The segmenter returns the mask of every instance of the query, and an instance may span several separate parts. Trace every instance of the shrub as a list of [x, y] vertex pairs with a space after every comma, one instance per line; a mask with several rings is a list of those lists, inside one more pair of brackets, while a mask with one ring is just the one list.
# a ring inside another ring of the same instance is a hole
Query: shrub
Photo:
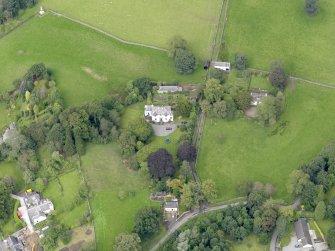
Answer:
[[319, 10], [319, 0], [305, 0], [305, 8], [304, 6], [305, 11], [308, 15], [313, 16], [317, 14]]
[[182, 49], [178, 49], [180, 50], [177, 50], [175, 58], [175, 66], [178, 73], [185, 74], [189, 74], [193, 72], [195, 70], [196, 66], [196, 59], [192, 52], [188, 50]]

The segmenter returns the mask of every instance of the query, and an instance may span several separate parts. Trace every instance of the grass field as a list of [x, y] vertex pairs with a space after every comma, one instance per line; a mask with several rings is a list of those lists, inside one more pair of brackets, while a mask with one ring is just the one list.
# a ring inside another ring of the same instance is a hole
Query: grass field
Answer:
[[2, 53], [0, 59], [0, 92], [11, 89], [13, 80], [20, 78], [32, 64], [43, 62], [53, 71], [58, 85], [67, 105], [78, 104], [102, 97], [114, 90], [123, 90], [129, 81], [143, 76], [147, 76], [157, 80], [191, 82], [197, 82], [202, 80], [205, 73], [200, 67], [194, 74], [186, 76], [177, 74], [175, 70], [173, 60], [167, 57], [165, 52], [133, 46], [127, 46], [101, 34], [60, 17], [49, 14], [43, 17], [36, 17], [0, 40], [0, 49]]
[[82, 181], [78, 171], [74, 169], [74, 171], [64, 174], [59, 177], [59, 183], [57, 179], [50, 182], [47, 187], [43, 194], [44, 197], [51, 199], [55, 207], [57, 213], [57, 217], [60, 222], [65, 224], [71, 227], [75, 227], [79, 226], [84, 214], [87, 212], [88, 208], [86, 202], [83, 202], [78, 205], [74, 203], [79, 193], [80, 185]]
[[219, 190], [219, 200], [232, 198], [238, 195], [236, 187], [240, 181], [251, 180], [272, 183], [277, 190], [276, 198], [288, 198], [286, 187], [289, 174], [301, 164], [307, 162], [316, 156], [324, 146], [331, 142], [335, 137], [333, 115], [335, 111], [334, 98], [335, 90], [314, 86], [307, 84], [299, 83], [294, 87], [290, 87], [287, 92], [285, 110], [280, 121], [287, 124], [283, 127], [264, 128], [253, 121], [242, 119], [234, 121], [215, 120], [207, 119], [203, 133], [198, 162], [198, 172], [201, 179], [212, 178], [216, 183]]
[[314, 17], [309, 17], [304, 11], [304, 0], [284, 0], [280, 1], [274, 0], [235, 0], [229, 2], [228, 21], [225, 33], [226, 46], [231, 59], [232, 59], [235, 52], [242, 52], [246, 54], [250, 63], [250, 67], [268, 70], [270, 63], [274, 60], [281, 60], [289, 73], [301, 77], [313, 80], [335, 84], [335, 74], [333, 70], [335, 66], [335, 58], [329, 56], [335, 49], [335, 43], [331, 42], [335, 39], [334, 29], [335, 21], [335, 1], [331, 0], [325, 0], [320, 3], [320, 13]]
[[18, 169], [15, 162], [8, 162], [0, 161], [0, 178], [4, 177], [5, 176], [10, 176], [14, 178], [18, 183], [19, 188], [24, 188], [24, 183], [21, 171]]
[[175, 35], [181, 35], [188, 41], [191, 48], [197, 55], [204, 59], [208, 58], [209, 52], [209, 45], [213, 40], [222, 0], [214, 0], [210, 1], [202, 0], [187, 1], [171, 0], [167, 1], [161, 0], [132, 1], [130, 0], [115, 1], [97, 0], [93, 1], [75, 0], [70, 1], [64, 0], [45, 0], [41, 3], [45, 6], [96, 26], [117, 36], [126, 40], [147, 44], [154, 45], [166, 48], [169, 39]]
[[[96, 145], [90, 144], [87, 149], [87, 153], [82, 158], [83, 168], [90, 187], [93, 193], [92, 206], [96, 230], [98, 250], [110, 250], [114, 243], [115, 237], [119, 234], [126, 231], [132, 231], [135, 215], [138, 209], [150, 205], [160, 206], [159, 204], [150, 202], [149, 199], [150, 192], [149, 190], [150, 182], [147, 175], [141, 171], [136, 172], [128, 169], [124, 166], [122, 162], [120, 150], [116, 144], [100, 145]], [[119, 199], [119, 192], [123, 192], [125, 196], [124, 200]]]
[[260, 244], [258, 239], [256, 236], [252, 235], [248, 237], [244, 240], [244, 241], [238, 244], [233, 245], [232, 247], [232, 251], [256, 251], [265, 250], [264, 245]]

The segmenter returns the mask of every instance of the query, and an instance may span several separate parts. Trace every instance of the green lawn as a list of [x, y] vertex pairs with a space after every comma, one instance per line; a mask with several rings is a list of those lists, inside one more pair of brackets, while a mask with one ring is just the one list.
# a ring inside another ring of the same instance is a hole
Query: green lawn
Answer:
[[232, 251], [256, 251], [265, 250], [264, 245], [260, 244], [257, 237], [253, 235], [252, 235], [248, 237], [244, 240], [244, 241], [238, 244], [234, 244], [232, 247]]
[[158, 0], [134, 1], [129, 0], [115, 1], [97, 0], [93, 1], [75, 0], [44, 0], [42, 4], [52, 9], [57, 10], [70, 16], [81, 20], [112, 33], [121, 38], [131, 41], [154, 45], [166, 48], [168, 40], [175, 35], [182, 35], [189, 43], [193, 51], [203, 59], [208, 58], [210, 42], [212, 44], [222, 0], [196, 0], [192, 1], [168, 0], [170, 1]]
[[19, 188], [24, 188], [24, 183], [21, 171], [18, 169], [15, 162], [8, 162], [0, 161], [0, 178], [4, 177], [5, 176], [10, 176], [14, 178], [18, 183]]
[[333, 43], [335, 36], [334, 30], [335, 20], [335, 1], [331, 0], [323, 0], [320, 4], [320, 13], [314, 17], [309, 17], [304, 11], [304, 0], [283, 0], [279, 1], [275, 0], [234, 0], [229, 2], [228, 21], [225, 33], [226, 46], [229, 50], [228, 54], [232, 60], [234, 52], [242, 52], [246, 54], [250, 62], [249, 66], [253, 68], [268, 69], [270, 64], [273, 60], [281, 60], [289, 73], [301, 77], [317, 81], [329, 82], [334, 84], [335, 73], [333, 70], [335, 66], [335, 58], [330, 56], [335, 50], [335, 43]]
[[319, 226], [324, 235], [326, 235], [328, 231], [331, 227], [335, 225], [335, 221], [334, 221], [327, 219], [325, 220], [317, 221], [317, 223]]
[[206, 119], [200, 150], [198, 166], [198, 172], [201, 179], [212, 178], [216, 183], [219, 190], [219, 200], [232, 198], [237, 196], [236, 186], [240, 181], [251, 180], [272, 183], [277, 191], [276, 198], [288, 198], [286, 187], [289, 174], [301, 164], [308, 162], [318, 154], [322, 148], [335, 138], [335, 122], [333, 115], [335, 111], [334, 98], [335, 90], [313, 86], [308, 84], [298, 83], [287, 91], [285, 111], [280, 122], [286, 122], [286, 128], [279, 128], [274, 136], [276, 128], [264, 128], [258, 124], [249, 120], [243, 119], [232, 121]]
[[[160, 206], [149, 201], [150, 189], [150, 181], [147, 174], [142, 171], [135, 171], [127, 169], [123, 164], [119, 147], [115, 143], [106, 145], [96, 145], [92, 144], [88, 145], [87, 152], [82, 158], [82, 165], [90, 187], [93, 193], [92, 206], [96, 231], [98, 250], [110, 250], [114, 243], [115, 237], [119, 234], [126, 231], [132, 231], [135, 215], [138, 209], [150, 205]], [[119, 192], [124, 192], [125, 196], [123, 200], [119, 199]]]
[[82, 181], [78, 171], [75, 170], [68, 173], [59, 176], [59, 181], [55, 179], [49, 183], [46, 189], [43, 193], [44, 197], [51, 199], [55, 207], [55, 211], [57, 212], [57, 218], [63, 223], [71, 227], [75, 227], [79, 225], [83, 215], [87, 212], [88, 208], [86, 202], [83, 202], [78, 205], [74, 203], [78, 196], [80, 185]]
[[21, 78], [32, 64], [43, 62], [52, 70], [61, 93], [65, 100], [67, 105], [75, 105], [102, 97], [115, 90], [123, 90], [129, 81], [143, 76], [147, 76], [157, 80], [169, 81], [198, 82], [202, 80], [205, 73], [200, 67], [194, 74], [185, 76], [176, 73], [173, 60], [167, 57], [166, 53], [135, 46], [127, 46], [101, 34], [60, 17], [49, 14], [43, 17], [36, 17], [0, 40], [0, 49], [2, 53], [0, 59], [1, 72], [0, 77], [0, 92], [11, 89], [13, 80]]
[[144, 110], [145, 102], [139, 102], [137, 103], [136, 103], [127, 107], [126, 108], [124, 113], [121, 118], [121, 128], [124, 129], [128, 128], [128, 125], [132, 122], [139, 118], [144, 116]]

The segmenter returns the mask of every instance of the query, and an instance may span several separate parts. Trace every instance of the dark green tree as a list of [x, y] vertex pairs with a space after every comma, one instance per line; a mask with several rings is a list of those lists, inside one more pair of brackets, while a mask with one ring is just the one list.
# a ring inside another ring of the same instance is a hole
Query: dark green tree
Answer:
[[234, 63], [235, 67], [239, 70], [245, 70], [247, 66], [248, 61], [246, 56], [244, 54], [240, 53], [236, 53], [234, 59]]
[[192, 52], [187, 50], [180, 49], [178, 50], [177, 50], [175, 58], [175, 66], [178, 73], [183, 74], [189, 74], [193, 72], [195, 70], [196, 66], [196, 59]]
[[158, 231], [162, 218], [162, 214], [161, 212], [158, 208], [154, 207], [146, 207], [141, 209], [136, 213], [135, 220], [134, 232], [138, 234], [140, 237], [144, 237], [152, 234]]
[[319, 0], [305, 0], [305, 8], [304, 6], [305, 11], [308, 15], [312, 16], [316, 15], [319, 11]]

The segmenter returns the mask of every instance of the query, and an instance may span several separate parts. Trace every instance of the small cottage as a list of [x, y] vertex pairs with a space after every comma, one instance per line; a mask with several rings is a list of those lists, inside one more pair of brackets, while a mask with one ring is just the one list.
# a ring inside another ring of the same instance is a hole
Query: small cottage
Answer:
[[256, 106], [261, 103], [261, 102], [263, 98], [268, 96], [270, 94], [267, 91], [263, 90], [252, 90], [250, 93], [250, 94], [252, 98], [251, 103], [252, 106]]
[[294, 223], [294, 226], [297, 237], [298, 242], [302, 247], [304, 249], [309, 250], [313, 250], [313, 244], [309, 229], [308, 223], [306, 218], [299, 218], [297, 222]]
[[213, 65], [215, 69], [224, 70], [222, 71], [230, 72], [230, 63], [228, 62], [215, 62], [217, 61], [213, 62]]
[[164, 212], [165, 220], [167, 221], [171, 221], [176, 220], [179, 214], [179, 208], [178, 201], [177, 199], [173, 199], [170, 201], [166, 201], [164, 204]]

